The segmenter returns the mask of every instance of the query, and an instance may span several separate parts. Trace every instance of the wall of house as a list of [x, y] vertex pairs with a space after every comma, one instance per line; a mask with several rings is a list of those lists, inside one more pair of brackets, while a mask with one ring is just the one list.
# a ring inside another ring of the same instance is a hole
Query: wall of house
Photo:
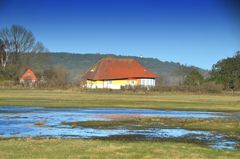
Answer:
[[20, 78], [19, 82], [21, 83], [19, 84], [22, 84], [26, 82], [28, 82], [35, 83], [36, 81], [37, 80], [27, 79]]
[[140, 85], [143, 86], [147, 86], [145, 87], [150, 86], [155, 86], [155, 79], [140, 79]]
[[113, 80], [99, 81], [101, 80], [97, 81], [87, 80], [87, 88], [100, 88], [117, 89], [121, 89], [121, 86], [137, 86], [139, 85], [147, 87], [148, 86], [155, 86], [155, 79], [125, 79], [123, 80]]

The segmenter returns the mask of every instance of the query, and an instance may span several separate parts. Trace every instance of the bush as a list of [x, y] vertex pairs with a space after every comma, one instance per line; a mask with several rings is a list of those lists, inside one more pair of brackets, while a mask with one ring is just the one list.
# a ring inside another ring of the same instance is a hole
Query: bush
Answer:
[[0, 81], [0, 88], [11, 88], [15, 86], [16, 84], [16, 82], [11, 80], [3, 80], [5, 81]]
[[207, 93], [219, 93], [223, 91], [224, 86], [220, 84], [216, 84], [216, 83], [212, 81], [207, 81], [209, 82], [204, 82], [202, 85], [198, 86], [189, 86], [185, 85], [175, 86], [157, 86], [151, 89], [152, 91], [159, 92], [190, 92]]
[[189, 86], [199, 86], [203, 83], [204, 79], [204, 77], [196, 70], [192, 70], [186, 77], [184, 81], [184, 85]]
[[222, 92], [222, 91], [224, 88], [225, 87], [221, 84], [216, 84], [215, 82], [211, 81], [209, 82], [205, 82], [201, 87], [202, 91], [204, 91], [210, 93], [218, 93]]
[[68, 81], [69, 73], [67, 69], [63, 66], [55, 66], [54, 68], [46, 70], [43, 72], [42, 77], [44, 78], [43, 81], [45, 82], [39, 82], [39, 87], [46, 87], [63, 88], [67, 88], [69, 83]]

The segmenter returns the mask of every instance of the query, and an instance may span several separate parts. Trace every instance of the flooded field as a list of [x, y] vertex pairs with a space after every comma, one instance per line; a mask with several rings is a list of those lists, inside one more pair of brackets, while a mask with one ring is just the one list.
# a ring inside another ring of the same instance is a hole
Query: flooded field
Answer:
[[[128, 119], [152, 117], [160, 117], [194, 119], [209, 119], [209, 120], [217, 118], [231, 118], [232, 114], [217, 112], [185, 111], [169, 111], [146, 109], [136, 109], [114, 108], [88, 109], [74, 108], [50, 108], [38, 107], [2, 106], [0, 109], [0, 138], [27, 137], [39, 137], [62, 138], [120, 138], [124, 137], [133, 138], [139, 138], [142, 140], [152, 140], [156, 141], [167, 140], [179, 140], [196, 141], [206, 143], [209, 147], [217, 149], [227, 149], [234, 150], [239, 143], [238, 141], [223, 134], [216, 131], [196, 130], [186, 129], [179, 127], [170, 128], [164, 127], [141, 127], [141, 125], [132, 127], [123, 125], [118, 127], [102, 128], [88, 126], [65, 124], [68, 123], [94, 121], [110, 121]], [[240, 116], [235, 114], [236, 118]]]

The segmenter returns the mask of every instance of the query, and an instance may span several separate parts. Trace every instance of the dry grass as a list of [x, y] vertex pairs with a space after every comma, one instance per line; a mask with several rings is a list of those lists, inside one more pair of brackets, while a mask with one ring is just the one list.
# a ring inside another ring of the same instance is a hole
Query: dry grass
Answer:
[[40, 122], [36, 122], [35, 125], [39, 126], [43, 126], [45, 123], [42, 121], [38, 121]]
[[167, 109], [168, 110], [195, 110], [218, 111], [226, 111], [231, 112], [240, 111], [240, 99], [238, 95], [208, 94], [202, 94], [170, 93], [157, 93], [139, 94], [120, 92], [102, 92], [62, 90], [0, 90], [0, 105], [32, 106], [60, 107], [117, 107], [140, 108]]

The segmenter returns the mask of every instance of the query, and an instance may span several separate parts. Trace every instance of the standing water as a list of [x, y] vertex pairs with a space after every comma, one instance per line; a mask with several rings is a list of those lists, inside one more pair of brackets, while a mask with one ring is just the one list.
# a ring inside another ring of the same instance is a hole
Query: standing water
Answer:
[[208, 142], [209, 147], [220, 149], [235, 149], [236, 142], [226, 138], [221, 134], [208, 131], [189, 130], [180, 128], [160, 128], [130, 129], [126, 128], [100, 129], [80, 126], [73, 128], [69, 125], [61, 123], [88, 121], [102, 121], [111, 120], [111, 118], [107, 118], [107, 115], [120, 115], [123, 117], [131, 116], [146, 117], [160, 117], [183, 118], [223, 118], [229, 115], [225, 113], [194, 111], [169, 111], [146, 109], [136, 109], [114, 108], [88, 109], [76, 108], [52, 108], [36, 107], [4, 106], [0, 108], [0, 137], [4, 138], [21, 137], [36, 137], [71, 138], [87, 138], [106, 137], [130, 135], [135, 136], [139, 135], [144, 137], [146, 140], [167, 139], [178, 139], [184, 138]]

